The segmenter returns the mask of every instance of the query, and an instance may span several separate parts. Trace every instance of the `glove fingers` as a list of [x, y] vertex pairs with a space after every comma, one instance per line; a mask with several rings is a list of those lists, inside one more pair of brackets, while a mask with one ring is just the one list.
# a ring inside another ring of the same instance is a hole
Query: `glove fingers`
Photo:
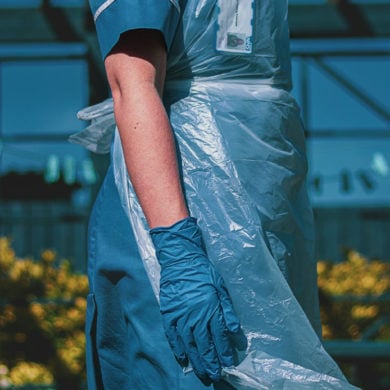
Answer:
[[204, 366], [196, 344], [195, 339], [190, 329], [186, 330], [188, 331], [182, 333], [182, 338], [188, 358], [193, 368], [196, 375], [203, 381], [208, 380], [208, 375]]
[[203, 326], [197, 326], [193, 331], [194, 336], [197, 349], [203, 366], [207, 374], [212, 381], [219, 381], [221, 378], [221, 365], [219, 360], [218, 355], [214, 342], [212, 333], [209, 330], [207, 324], [200, 324]]
[[214, 314], [211, 319], [210, 324], [210, 329], [213, 337], [215, 348], [219, 358], [220, 363], [224, 367], [230, 367], [234, 365], [233, 356], [233, 349], [230, 342], [229, 333], [226, 327], [222, 312], [219, 308]]
[[236, 349], [240, 351], [245, 351], [248, 345], [248, 341], [246, 336], [241, 327], [236, 333], [231, 333], [229, 334], [231, 342]]
[[237, 333], [240, 328], [240, 322], [236, 314], [235, 314], [231, 298], [223, 280], [221, 276], [214, 270], [214, 277], [215, 285], [218, 295], [223, 313], [223, 315], [227, 329], [232, 333]]
[[230, 333], [231, 342], [233, 343], [234, 347], [241, 351], [245, 350], [248, 344], [247, 339], [241, 327], [239, 319], [235, 313], [230, 295], [221, 276], [215, 271], [215, 284], [223, 313], [224, 320], [227, 328]]
[[169, 322], [165, 321], [165, 317], [163, 317], [163, 323], [167, 340], [174, 354], [176, 359], [181, 366], [186, 367], [188, 366], [188, 358], [186, 354], [184, 345], [182, 340], [176, 329], [176, 326]]

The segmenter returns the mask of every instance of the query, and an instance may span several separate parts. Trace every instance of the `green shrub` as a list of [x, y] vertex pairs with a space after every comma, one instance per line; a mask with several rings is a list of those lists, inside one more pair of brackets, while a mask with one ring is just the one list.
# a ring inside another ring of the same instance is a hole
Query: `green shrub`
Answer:
[[[50, 250], [43, 251], [40, 259], [17, 258], [8, 239], [0, 237], [0, 389], [39, 389], [76, 390], [85, 388], [85, 349], [84, 326], [88, 283], [86, 275], [73, 273], [69, 261], [58, 260], [55, 252]], [[376, 260], [371, 261], [354, 251], [348, 251], [345, 261], [338, 263], [318, 261], [318, 282], [321, 294], [321, 311], [324, 339], [358, 339], [368, 334], [372, 338], [383, 340], [390, 340], [390, 324], [385, 322], [380, 323], [380, 319], [390, 315], [389, 295], [390, 291], [390, 264]]]
[[318, 262], [318, 282], [321, 295], [321, 318], [323, 326], [323, 333], [324, 339], [359, 339], [364, 337], [381, 340], [390, 340], [390, 324], [380, 320], [390, 315], [390, 263], [367, 259], [356, 251], [351, 250], [347, 252], [345, 260], [339, 263], [323, 261]]
[[[386, 341], [390, 341], [390, 263], [367, 259], [356, 251], [351, 250], [346, 253], [345, 260], [339, 263], [320, 261], [318, 265], [318, 282], [320, 290], [321, 316], [323, 327], [323, 335], [325, 340], [339, 339], [348, 340], [367, 340]], [[343, 360], [339, 362], [341, 368], [350, 381], [364, 390], [382, 390], [390, 388], [390, 363], [385, 360], [363, 360], [357, 357], [348, 361]]]
[[70, 264], [67, 260], [57, 261], [55, 251], [45, 250], [38, 261], [28, 258], [20, 259], [16, 257], [8, 239], [0, 237], [0, 388], [25, 385], [48, 385], [54, 382], [57, 389], [81, 389], [85, 380], [85, 351], [84, 328], [87, 291], [88, 287], [87, 276], [73, 273]]

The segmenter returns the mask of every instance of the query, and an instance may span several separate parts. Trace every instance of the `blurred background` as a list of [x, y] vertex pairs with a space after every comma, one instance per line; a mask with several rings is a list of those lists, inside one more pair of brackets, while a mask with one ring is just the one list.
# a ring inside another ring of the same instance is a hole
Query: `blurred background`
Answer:
[[[83, 344], [82, 338], [86, 263], [86, 233], [89, 210], [107, 166], [107, 156], [94, 155], [68, 141], [68, 136], [87, 126], [75, 117], [78, 110], [107, 98], [109, 93], [91, 16], [86, 0], [0, 0], [0, 238], [0, 381], [0, 388], [36, 385], [46, 388], [78, 389], [84, 387]], [[310, 167], [308, 187], [315, 214], [321, 300], [326, 346], [352, 381], [366, 389], [390, 389], [390, 66], [390, 0], [290, 0], [289, 11], [294, 94], [300, 104], [306, 131]], [[63, 316], [74, 319], [65, 325]], [[35, 326], [25, 329], [26, 320]]]

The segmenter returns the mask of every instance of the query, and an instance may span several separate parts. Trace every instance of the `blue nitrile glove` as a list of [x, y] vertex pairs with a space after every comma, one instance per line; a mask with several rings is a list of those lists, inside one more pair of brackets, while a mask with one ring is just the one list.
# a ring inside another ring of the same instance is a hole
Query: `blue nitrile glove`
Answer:
[[195, 218], [189, 217], [169, 227], [154, 228], [150, 232], [156, 251], [157, 258], [161, 266], [160, 293], [160, 305], [166, 336], [178, 362], [183, 366], [187, 366], [189, 360], [196, 374], [202, 379], [216, 381], [221, 380], [221, 368], [233, 366], [233, 353], [232, 336], [239, 344], [238, 349], [246, 349], [246, 339], [240, 327], [239, 320], [234, 312], [231, 300], [223, 280], [207, 257], [200, 230]]

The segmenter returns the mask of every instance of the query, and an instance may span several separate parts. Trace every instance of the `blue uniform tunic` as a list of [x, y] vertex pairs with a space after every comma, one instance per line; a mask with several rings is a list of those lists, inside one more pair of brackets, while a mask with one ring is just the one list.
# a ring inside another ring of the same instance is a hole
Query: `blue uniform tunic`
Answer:
[[[174, 358], [165, 336], [157, 302], [139, 254], [133, 233], [120, 201], [111, 165], [108, 171], [96, 201], [90, 218], [88, 249], [89, 253], [88, 270], [90, 289], [88, 297], [86, 333], [87, 333], [87, 361], [88, 389], [125, 390], [149, 389], [192, 390], [208, 388], [192, 373], [185, 375]], [[96, 26], [102, 57], [106, 56], [118, 40], [121, 33], [131, 29], [146, 28], [160, 30], [163, 34], [167, 47], [171, 46], [177, 27], [180, 15], [178, 3], [173, 0], [91, 0], [90, 3]], [[217, 388], [227, 388], [226, 384], [221, 383]]]
[[[322, 349], [315, 332], [320, 333], [316, 279], [316, 263], [313, 251], [313, 221], [305, 185], [307, 167], [304, 134], [297, 105], [289, 92], [291, 84], [286, 0], [253, 0], [250, 48], [248, 52], [217, 50], [218, 18], [222, 2], [213, 0], [90, 0], [103, 57], [107, 55], [118, 40], [121, 33], [131, 29], [146, 28], [162, 31], [169, 52], [164, 100], [177, 141], [186, 197], [191, 211], [203, 229], [210, 257], [226, 281], [252, 348], [295, 364], [298, 372], [295, 380], [290, 367], [287, 373], [278, 374], [298, 383], [308, 376], [308, 384], [313, 379], [308, 372], [321, 373], [316, 377], [319, 382], [328, 381], [322, 372], [334, 376], [335, 389], [349, 388], [338, 368]], [[121, 148], [113, 147], [112, 161], [94, 206], [89, 225], [89, 275], [90, 291], [87, 310], [87, 361], [89, 389], [129, 390], [146, 389], [193, 390], [206, 388], [193, 373], [184, 374], [174, 358], [164, 334], [151, 276], [144, 267], [139, 235], [131, 221], [136, 211], [128, 205], [126, 178], [121, 177]], [[243, 43], [240, 33], [234, 42]], [[228, 386], [224, 381], [216, 389]]]

